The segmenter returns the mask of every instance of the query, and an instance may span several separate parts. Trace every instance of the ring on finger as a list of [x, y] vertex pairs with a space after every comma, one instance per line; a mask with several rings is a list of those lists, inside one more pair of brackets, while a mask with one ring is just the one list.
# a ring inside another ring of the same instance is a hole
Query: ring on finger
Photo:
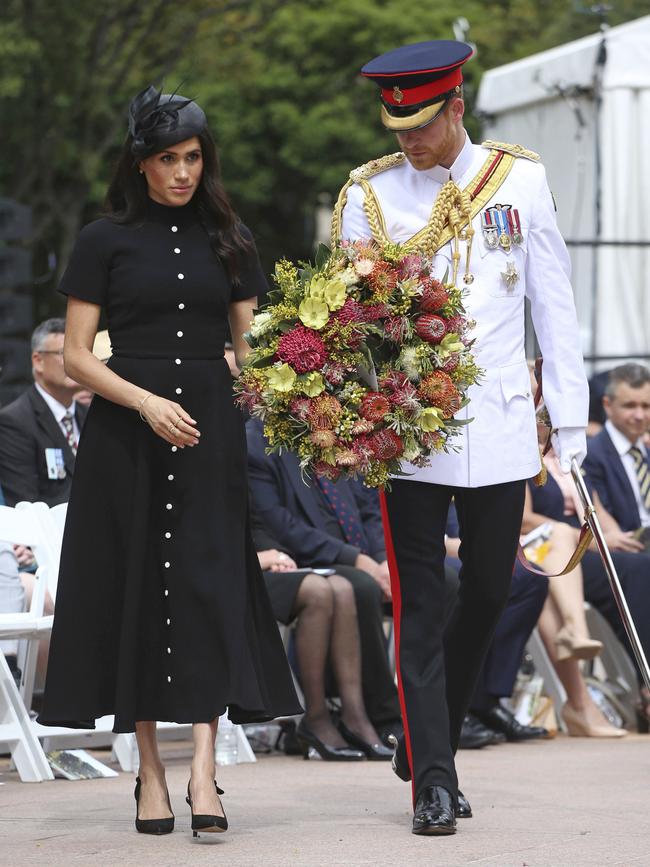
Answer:
[[168, 426], [169, 433], [170, 432], [173, 436], [177, 431], [176, 424], [171, 422]]

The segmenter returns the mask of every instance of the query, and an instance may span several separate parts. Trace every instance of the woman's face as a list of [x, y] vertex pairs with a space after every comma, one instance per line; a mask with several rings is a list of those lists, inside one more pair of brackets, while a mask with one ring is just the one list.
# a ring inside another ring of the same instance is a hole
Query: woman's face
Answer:
[[203, 162], [200, 140], [195, 136], [168, 148], [139, 162], [139, 169], [145, 174], [150, 198], [161, 204], [171, 206], [182, 206], [190, 201], [200, 182], [203, 170]]

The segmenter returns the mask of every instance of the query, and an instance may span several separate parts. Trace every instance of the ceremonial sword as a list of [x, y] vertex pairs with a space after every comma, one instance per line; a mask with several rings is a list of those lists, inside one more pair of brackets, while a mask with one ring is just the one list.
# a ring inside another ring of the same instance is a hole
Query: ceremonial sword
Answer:
[[573, 457], [571, 465], [571, 474], [584, 509], [584, 520], [591, 531], [601, 558], [622, 620], [634, 654], [646, 686], [650, 691], [650, 669], [623, 591], [618, 575], [605, 539], [592, 501], [577, 461]]

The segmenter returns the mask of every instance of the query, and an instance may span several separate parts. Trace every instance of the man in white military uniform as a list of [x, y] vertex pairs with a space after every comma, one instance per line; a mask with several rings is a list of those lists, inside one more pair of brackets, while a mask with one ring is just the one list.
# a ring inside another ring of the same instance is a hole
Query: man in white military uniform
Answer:
[[[473, 331], [475, 359], [486, 375], [469, 391], [470, 403], [459, 415], [472, 420], [456, 441], [461, 450], [433, 456], [429, 468], [405, 467], [410, 477], [395, 479], [385, 498], [387, 535], [392, 537], [394, 552], [391, 575], [398, 619], [398, 676], [406, 736], [396, 751], [394, 768], [403, 779], [413, 779], [414, 834], [454, 834], [456, 816], [471, 816], [471, 808], [458, 789], [454, 760], [461, 724], [495, 626], [507, 598], [521, 524], [526, 480], [540, 471], [534, 411], [524, 345], [524, 298], [529, 297], [534, 325], [544, 358], [544, 398], [557, 432], [556, 445], [564, 471], [569, 472], [572, 457], [584, 459], [588, 399], [569, 273], [569, 257], [556, 225], [553, 201], [538, 156], [517, 146], [472, 143], [463, 127], [462, 67], [472, 48], [459, 42], [437, 41], [405, 46], [372, 60], [361, 72], [380, 86], [383, 125], [396, 132], [402, 151], [353, 170], [334, 211], [333, 234], [339, 239], [375, 238], [379, 243], [398, 242], [432, 255], [434, 277], [464, 281], [466, 310], [476, 324]], [[444, 532], [450, 498], [456, 501], [461, 533], [461, 591], [451, 622], [444, 623]]]

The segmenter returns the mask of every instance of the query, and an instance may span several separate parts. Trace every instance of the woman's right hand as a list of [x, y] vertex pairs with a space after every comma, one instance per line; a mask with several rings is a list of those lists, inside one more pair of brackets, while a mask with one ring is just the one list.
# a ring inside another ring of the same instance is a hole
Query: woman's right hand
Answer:
[[181, 448], [198, 445], [200, 433], [196, 428], [196, 422], [178, 403], [153, 394], [143, 402], [140, 413], [156, 434], [166, 441]]

